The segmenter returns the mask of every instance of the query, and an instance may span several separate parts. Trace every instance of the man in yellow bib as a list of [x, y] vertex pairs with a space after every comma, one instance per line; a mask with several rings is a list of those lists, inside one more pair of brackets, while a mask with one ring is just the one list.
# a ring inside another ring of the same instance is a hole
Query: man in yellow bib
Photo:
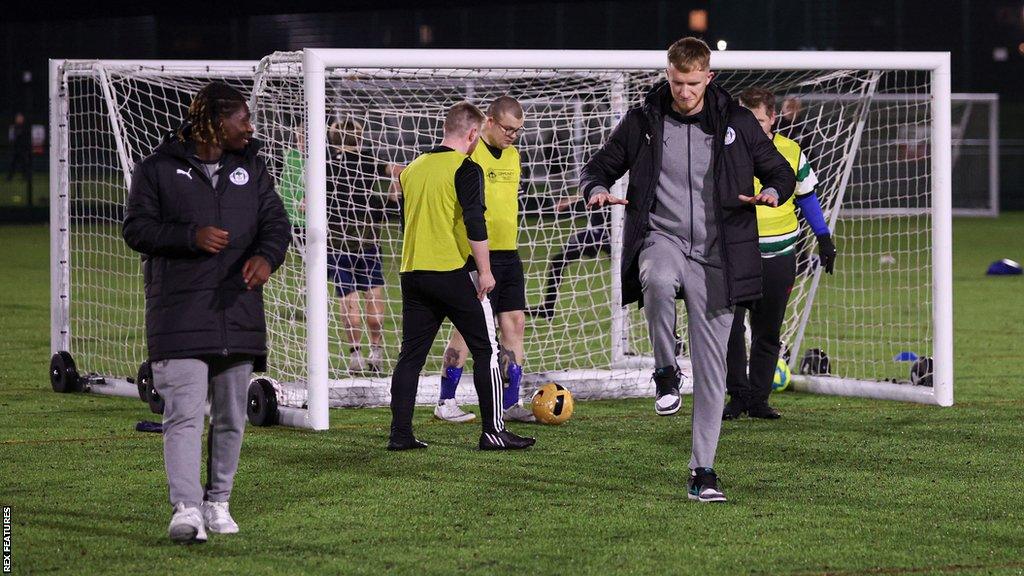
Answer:
[[441, 145], [419, 156], [403, 170], [400, 177], [403, 194], [403, 239], [400, 278], [402, 298], [402, 342], [391, 385], [392, 420], [388, 450], [426, 449], [427, 445], [414, 437], [412, 422], [419, 377], [433, 341], [444, 320], [449, 318], [463, 336], [474, 361], [474, 383], [479, 399], [483, 429], [479, 442], [480, 450], [522, 449], [534, 445], [534, 439], [517, 436], [505, 429], [500, 408], [501, 385], [492, 309], [488, 295], [496, 285], [490, 263], [488, 233], [484, 218], [483, 171], [469, 157], [476, 147], [484, 114], [470, 103], [462, 102], [450, 107], [444, 122], [444, 135]]
[[[489, 296], [500, 327], [501, 339], [499, 362], [506, 384], [502, 396], [503, 418], [507, 420], [534, 422], [535, 418], [530, 410], [524, 407], [519, 399], [524, 351], [523, 345], [525, 324], [525, 278], [517, 243], [521, 165], [520, 155], [514, 144], [524, 125], [524, 112], [518, 101], [507, 95], [496, 98], [490, 105], [481, 133], [482, 145], [476, 147], [471, 156], [472, 160], [481, 167], [484, 176], [485, 214], [492, 269], [497, 284]], [[454, 398], [469, 350], [461, 333], [455, 329], [445, 351], [439, 399], [434, 411], [436, 417], [444, 421], [465, 422], [473, 420], [475, 415], [462, 410]]]
[[[780, 335], [788, 300], [796, 276], [796, 245], [800, 232], [796, 209], [815, 234], [818, 242], [820, 263], [829, 274], [833, 272], [836, 250], [814, 189], [818, 181], [798, 143], [772, 131], [776, 119], [774, 94], [765, 88], [749, 88], [739, 95], [740, 104], [751, 111], [764, 131], [795, 172], [797, 181], [794, 196], [776, 207], [756, 206], [762, 269], [763, 297], [750, 312], [751, 344], [748, 375], [744, 321], [746, 309], [736, 307], [727, 353], [727, 388], [730, 398], [723, 413], [724, 420], [737, 418], [745, 413], [753, 418], [776, 419], [782, 415], [768, 403], [781, 346]], [[761, 189], [761, 183], [755, 179], [755, 193]]]

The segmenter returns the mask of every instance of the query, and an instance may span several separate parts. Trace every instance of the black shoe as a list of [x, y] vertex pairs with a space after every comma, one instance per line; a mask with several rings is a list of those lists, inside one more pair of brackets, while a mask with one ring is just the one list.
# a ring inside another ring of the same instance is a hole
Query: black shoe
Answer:
[[681, 397], [679, 388], [681, 379], [681, 375], [676, 366], [666, 366], [655, 370], [653, 377], [656, 388], [656, 395], [655, 410], [657, 415], [662, 416], [668, 416], [677, 413], [681, 407]]
[[479, 445], [479, 450], [512, 450], [525, 449], [535, 445], [536, 439], [529, 437], [521, 437], [507, 430], [492, 433], [486, 432], [481, 434]]
[[413, 437], [412, 438], [399, 440], [394, 439], [390, 439], [387, 448], [390, 451], [400, 451], [416, 449], [424, 449], [428, 447], [428, 444]]
[[535, 318], [539, 318], [550, 321], [554, 315], [554, 310], [547, 307], [542, 306], [534, 308], [529, 308], [525, 311], [530, 317]]
[[698, 468], [690, 472], [692, 473], [688, 482], [688, 498], [700, 502], [726, 502], [726, 498], [723, 492], [718, 487], [717, 475], [712, 468]]
[[751, 418], [756, 418], [773, 420], [781, 418], [781, 413], [772, 407], [765, 400], [765, 402], [749, 406], [746, 411]]
[[726, 405], [723, 412], [723, 420], [731, 420], [740, 418], [746, 410], [745, 402], [742, 401], [736, 398], [732, 398]]

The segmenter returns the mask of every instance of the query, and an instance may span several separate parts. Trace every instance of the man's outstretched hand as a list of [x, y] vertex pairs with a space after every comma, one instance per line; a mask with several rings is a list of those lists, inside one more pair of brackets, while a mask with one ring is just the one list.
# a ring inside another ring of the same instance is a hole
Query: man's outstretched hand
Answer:
[[607, 204], [608, 205], [628, 205], [628, 200], [619, 198], [607, 192], [601, 192], [599, 193], [593, 194], [587, 204], [587, 209], [600, 208]]
[[774, 195], [760, 193], [753, 196], [739, 195], [738, 197], [740, 201], [754, 205], [765, 205], [773, 207], [778, 207], [778, 199]]

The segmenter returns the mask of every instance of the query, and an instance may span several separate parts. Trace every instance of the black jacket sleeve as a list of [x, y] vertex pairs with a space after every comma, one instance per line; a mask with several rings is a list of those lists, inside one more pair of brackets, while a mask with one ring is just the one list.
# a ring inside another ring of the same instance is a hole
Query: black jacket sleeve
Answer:
[[745, 129], [750, 131], [747, 136], [753, 161], [754, 174], [762, 184], [762, 189], [772, 188], [777, 192], [779, 206], [793, 195], [795, 189], [796, 181], [794, 170], [763, 131], [750, 112], [743, 109], [746, 114], [743, 123]]
[[128, 246], [136, 251], [149, 256], [185, 257], [196, 253], [195, 239], [197, 228], [193, 223], [166, 222], [162, 219], [159, 190], [155, 174], [156, 168], [154, 159], [142, 162], [134, 172], [128, 198], [122, 229], [122, 235]]
[[282, 202], [274, 187], [272, 178], [262, 160], [257, 160], [258, 182], [258, 234], [252, 255], [260, 255], [267, 259], [273, 271], [278, 269], [284, 262], [287, 249], [291, 241], [291, 226]]
[[488, 239], [486, 225], [484, 217], [485, 207], [483, 191], [483, 172], [479, 165], [467, 158], [456, 172], [455, 177], [456, 194], [463, 213], [463, 218], [467, 231], [468, 239], [472, 241], [482, 241]]
[[581, 172], [579, 190], [585, 200], [589, 201], [594, 189], [600, 187], [608, 189], [629, 170], [632, 159], [630, 152], [631, 145], [635, 145], [635, 138], [639, 131], [637, 125], [637, 115], [640, 111], [635, 109], [628, 112], [620, 121], [608, 139], [593, 157], [586, 163]]

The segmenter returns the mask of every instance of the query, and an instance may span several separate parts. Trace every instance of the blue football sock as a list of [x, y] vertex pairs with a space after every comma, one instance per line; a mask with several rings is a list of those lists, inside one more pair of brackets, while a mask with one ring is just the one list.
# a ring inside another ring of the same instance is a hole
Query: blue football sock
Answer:
[[519, 402], [520, 384], [522, 377], [522, 366], [516, 363], [510, 363], [508, 367], [508, 386], [503, 391], [503, 409], [507, 409]]
[[445, 400], [455, 398], [456, 390], [463, 372], [463, 368], [451, 366], [445, 368], [445, 372], [441, 377], [441, 381], [439, 403]]

